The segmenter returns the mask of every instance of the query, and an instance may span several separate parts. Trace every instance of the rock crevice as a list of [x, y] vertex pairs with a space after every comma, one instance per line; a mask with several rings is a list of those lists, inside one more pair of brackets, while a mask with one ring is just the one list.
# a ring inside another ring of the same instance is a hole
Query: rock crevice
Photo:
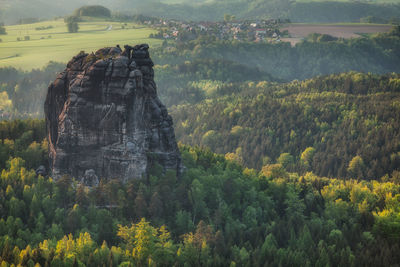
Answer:
[[68, 63], [66, 68], [49, 87], [45, 103], [45, 114], [49, 147], [50, 169], [55, 180], [65, 174], [78, 178], [83, 178], [88, 172], [101, 178], [111, 179], [116, 178], [125, 182], [133, 178], [139, 178], [149, 173], [149, 168], [157, 163], [161, 165], [164, 170], [170, 169], [175, 170], [179, 176], [182, 169], [180, 155], [175, 138], [172, 119], [158, 97], [154, 78], [153, 63], [149, 55], [148, 45], [125, 46], [125, 52], [118, 47], [100, 49], [95, 53], [89, 54], [81, 52]]

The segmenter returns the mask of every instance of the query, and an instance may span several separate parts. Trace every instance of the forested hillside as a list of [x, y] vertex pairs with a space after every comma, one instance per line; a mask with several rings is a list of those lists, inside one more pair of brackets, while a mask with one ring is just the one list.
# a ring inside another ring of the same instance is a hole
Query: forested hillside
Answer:
[[[132, 3], [126, 2], [125, 6], [133, 12], [139, 12], [148, 15], [178, 19], [200, 21], [214, 21], [221, 20], [225, 14], [231, 14], [240, 19], [265, 19], [272, 18], [289, 19], [293, 22], [358, 22], [363, 18], [371, 16], [388, 21], [392, 18], [399, 18], [400, 7], [399, 3], [371, 3], [371, 1], [299, 1], [277, 0], [216, 0], [214, 1], [180, 1], [184, 3], [172, 4], [164, 3], [157, 1], [149, 1], [145, 4]], [[114, 10], [122, 10], [116, 6]]]
[[229, 60], [253, 68], [257, 68], [277, 79], [289, 81], [296, 79], [304, 79], [311, 78], [317, 75], [351, 71], [350, 70], [376, 73], [399, 72], [400, 50], [400, 27], [396, 26], [391, 32], [373, 35], [369, 38], [340, 39], [335, 41], [324, 41], [322, 37], [320, 41], [305, 40], [293, 47], [288, 43], [253, 43], [229, 41], [219, 41], [205, 35], [191, 41], [187, 39], [177, 43], [175, 48], [169, 46], [156, 50], [152, 53], [155, 62], [160, 65], [167, 64], [179, 64], [197, 59], [220, 59]]
[[[157, 1], [149, 1], [145, 3], [126, 2], [125, 7], [129, 9], [133, 12], [139, 12], [147, 15], [194, 21], [217, 21], [222, 19], [225, 14], [230, 14], [239, 19], [288, 19], [294, 22], [312, 22], [316, 23], [349, 22], [360, 22], [360, 19], [370, 16], [386, 21], [399, 18], [400, 6], [399, 2], [385, 3], [371, 3], [371, 1], [299, 1], [277, 0], [215, 0], [213, 1], [181, 1], [184, 3], [172, 4], [164, 3]], [[124, 11], [115, 6], [115, 10]]]
[[174, 119], [177, 139], [186, 144], [207, 146], [219, 153], [228, 153], [227, 156], [254, 168], [270, 167], [277, 162], [288, 170], [312, 171], [320, 176], [367, 179], [378, 179], [384, 176], [397, 176], [400, 166], [400, 123], [399, 111], [400, 95], [400, 78], [399, 74], [376, 75], [351, 72], [344, 74], [317, 77], [309, 80], [299, 81], [283, 84], [263, 82], [234, 83], [217, 86], [209, 99], [196, 105], [182, 105], [171, 108], [171, 112]]
[[8, 161], [3, 157], [0, 163], [5, 167], [0, 176], [0, 263], [4, 266], [11, 264], [33, 267], [37, 262], [42, 266], [138, 266], [187, 266], [213, 265], [222, 266], [260, 266], [267, 262], [272, 265], [297, 266], [389, 266], [399, 262], [399, 206], [400, 188], [398, 179], [371, 182], [322, 178], [310, 173], [303, 175], [287, 172], [283, 169], [265, 169], [260, 172], [245, 168], [210, 151], [186, 146], [180, 146], [186, 170], [180, 179], [170, 172], [163, 174], [155, 167], [151, 175], [141, 180], [133, 180], [125, 185], [116, 180], [103, 180], [98, 187], [86, 187], [73, 178], [66, 176], [57, 181], [36, 174], [30, 167], [40, 163], [35, 161], [46, 152], [41, 148], [33, 149], [44, 136], [43, 121], [14, 121], [1, 123], [2, 153], [11, 156]]
[[258, 68], [242, 64], [237, 62], [221, 59], [211, 59], [213, 58], [203, 59], [200, 58], [174, 65], [175, 64], [155, 65], [155, 76], [158, 86], [158, 92], [163, 102], [168, 106], [189, 103], [194, 104], [212, 96], [214, 90], [226, 83], [235, 82], [242, 82], [251, 80], [256, 82], [259, 81], [272, 81], [277, 80], [267, 73], [262, 71]]
[[368, 1], [342, 1], [338, 2], [332, 1], [306, 1], [302, 2], [296, 2], [291, 4], [288, 17], [294, 22], [323, 22], [327, 23], [338, 22], [357, 22], [369, 16], [385, 21], [389, 21], [392, 19], [399, 19], [400, 6], [398, 2], [395, 4], [385, 4], [381, 5], [377, 4], [372, 4]]

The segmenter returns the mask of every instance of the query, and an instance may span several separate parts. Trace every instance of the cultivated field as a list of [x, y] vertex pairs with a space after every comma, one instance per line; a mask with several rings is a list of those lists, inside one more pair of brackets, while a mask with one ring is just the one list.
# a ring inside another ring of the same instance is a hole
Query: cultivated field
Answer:
[[95, 20], [79, 23], [79, 33], [68, 33], [66, 25], [62, 19], [58, 20], [37, 23], [11, 26], [6, 26], [7, 35], [0, 35], [1, 42], [0, 43], [0, 67], [11, 66], [25, 70], [29, 70], [42, 67], [50, 61], [66, 62], [81, 51], [91, 52], [106, 46], [114, 46], [119, 43], [122, 48], [124, 44], [132, 44], [147, 43], [151, 46], [158, 46], [162, 41], [148, 38], [149, 34], [155, 32], [154, 30], [129, 23], [125, 25], [119, 22], [112, 22], [101, 20]]
[[292, 43], [292, 45], [298, 42], [302, 39], [313, 33], [328, 34], [335, 37], [344, 38], [353, 38], [360, 37], [360, 34], [369, 34], [381, 32], [385, 32], [389, 31], [392, 27], [392, 25], [366, 24], [289, 24], [281, 29], [281, 31], [288, 30], [289, 34], [292, 38], [283, 38], [282, 41], [288, 41]]

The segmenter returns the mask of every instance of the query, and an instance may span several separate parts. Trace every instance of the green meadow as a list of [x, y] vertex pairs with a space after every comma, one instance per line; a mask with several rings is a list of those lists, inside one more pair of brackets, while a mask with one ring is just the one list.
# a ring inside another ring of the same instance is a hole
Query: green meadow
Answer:
[[33, 68], [41, 68], [50, 61], [66, 62], [81, 51], [91, 52], [106, 46], [111, 46], [129, 44], [148, 43], [150, 47], [160, 45], [160, 40], [148, 38], [149, 34], [155, 32], [153, 29], [147, 28], [131, 23], [124, 23], [101, 20], [92, 20], [79, 23], [79, 33], [69, 33], [63, 19], [29, 24], [6, 26], [7, 35], [0, 35], [0, 67], [10, 66], [26, 70], [30, 70]]

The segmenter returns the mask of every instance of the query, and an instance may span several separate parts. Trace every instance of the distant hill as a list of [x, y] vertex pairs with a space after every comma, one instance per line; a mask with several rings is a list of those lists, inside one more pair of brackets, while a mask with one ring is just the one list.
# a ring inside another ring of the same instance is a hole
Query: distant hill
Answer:
[[359, 22], [361, 19], [369, 16], [381, 19], [400, 18], [400, 4], [374, 4], [359, 2], [333, 2], [304, 2], [306, 3], [296, 2], [291, 5], [288, 14], [289, 19], [294, 22], [326, 22], [328, 23], [333, 22]]
[[111, 17], [111, 11], [107, 8], [103, 6], [99, 5], [92, 5], [88, 6], [83, 6], [75, 10], [74, 13], [75, 16], [80, 16], [99, 17]]
[[208, 20], [215, 21], [223, 19], [224, 14], [230, 14], [234, 15], [239, 19], [276, 18], [289, 19], [294, 22], [358, 22], [363, 18], [370, 16], [387, 20], [393, 17], [400, 17], [400, 3], [392, 3], [376, 4], [378, 3], [335, 1], [319, 2], [315, 1], [309, 2], [262, 0], [245, 1], [239, 0], [236, 1], [210, 1], [200, 4], [189, 4], [188, 1], [182, 4], [166, 4], [158, 2], [152, 2], [138, 8], [136, 4], [134, 12], [139, 12], [148, 15], [189, 20]]
[[[300, 1], [276, 0], [253, 0], [249, 1], [239, 0], [189, 1], [160, 1], [118, 0], [114, 1], [108, 0], [96, 1], [96, 5], [101, 5], [113, 11], [134, 14], [141, 14], [187, 20], [192, 20], [196, 21], [207, 20], [214, 21], [223, 19], [224, 14], [231, 14], [241, 19], [274, 18], [288, 18], [295, 22], [358, 22], [362, 18], [370, 16], [380, 19], [388, 19], [400, 16], [400, 5], [398, 1], [378, 1], [377, 3], [344, 1], [310, 1], [304, 2]], [[74, 0], [68, 1], [68, 3], [45, 0], [38, 0], [33, 2], [28, 0], [13, 1], [11, 0], [1, 0], [0, 11], [0, 21], [4, 21], [6, 24], [15, 23], [22, 18], [51, 18], [55, 16], [61, 16], [69, 14], [74, 10], [84, 5], [91, 5], [94, 1], [86, 0], [82, 1]]]
[[[116, 10], [118, 9], [123, 10], [126, 6], [125, 0], [98, 0], [94, 1], [90, 0], [79, 0], [61, 1], [39, 0], [32, 1], [28, 0], [12, 1], [14, 0], [0, 0], [0, 20], [7, 24], [13, 24], [24, 18], [29, 18], [50, 19], [59, 16], [63, 16], [71, 14], [75, 10], [85, 5], [92, 5], [94, 4], [103, 6], [111, 10]], [[140, 1], [132, 0], [129, 4], [137, 3]]]

